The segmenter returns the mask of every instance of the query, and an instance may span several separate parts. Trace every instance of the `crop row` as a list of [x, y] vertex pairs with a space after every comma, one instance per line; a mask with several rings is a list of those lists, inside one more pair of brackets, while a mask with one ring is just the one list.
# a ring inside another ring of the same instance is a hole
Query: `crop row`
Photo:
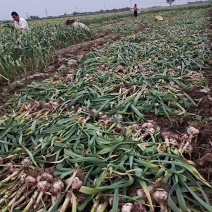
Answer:
[[[18, 76], [22, 76], [35, 69], [39, 69], [47, 66], [52, 59], [53, 55], [55, 49], [59, 49], [65, 47], [88, 40], [92, 39], [106, 32], [110, 34], [119, 34], [122, 36], [131, 32], [139, 32], [143, 26], [154, 24], [154, 14], [160, 11], [158, 10], [154, 10], [150, 11], [144, 11], [142, 18], [135, 21], [130, 19], [126, 22], [127, 18], [133, 15], [129, 12], [91, 16], [89, 18], [79, 17], [77, 19], [88, 25], [91, 29], [92, 33], [88, 33], [82, 30], [71, 30], [64, 27], [65, 19], [61, 19], [29, 22], [31, 30], [29, 32], [22, 34], [18, 33], [14, 33], [9, 29], [5, 29], [1, 24], [0, 31], [0, 83], [3, 81], [8, 81], [17, 77]], [[173, 12], [180, 9], [188, 9], [188, 7], [180, 7], [173, 9], [167, 8], [159, 12], [166, 14], [166, 12]], [[197, 7], [198, 9], [209, 6], [207, 4], [198, 6], [192, 6], [191, 9]]]

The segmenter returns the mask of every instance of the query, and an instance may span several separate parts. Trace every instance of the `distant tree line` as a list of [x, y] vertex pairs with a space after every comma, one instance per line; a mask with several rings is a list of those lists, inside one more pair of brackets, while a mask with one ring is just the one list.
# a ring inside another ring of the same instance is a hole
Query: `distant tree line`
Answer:
[[[197, 4], [202, 3], [209, 2], [209, 0], [204, 0], [206, 1], [200, 1], [188, 2], [188, 4]], [[176, 1], [174, 0], [166, 0], [166, 4], [167, 2], [170, 6]]]
[[115, 9], [107, 10], [103, 10], [92, 12], [74, 12], [71, 14], [64, 13], [63, 15], [56, 16], [52, 16], [44, 17], [40, 18], [39, 16], [30, 16], [28, 20], [32, 20], [47, 19], [52, 19], [60, 17], [75, 16], [79, 16], [88, 15], [97, 14], [110, 13], [119, 12], [130, 11], [130, 7], [124, 7], [126, 8]]
[[204, 0], [206, 1], [198, 1], [192, 2], [188, 2], [188, 4], [198, 4], [202, 3], [211, 2], [208, 0]]
[[30, 16], [31, 21], [32, 20], [36, 20], [41, 19], [37, 16]]
[[92, 12], [73, 12], [73, 16], [78, 16], [91, 14], [95, 14], [110, 13], [117, 12], [130, 11], [130, 7], [124, 7], [126, 8], [115, 9], [107, 10], [103, 10]]
[[55, 16], [50, 16], [41, 18], [37, 16], [30, 16], [29, 20], [33, 20], [46, 19], [46, 18], [48, 19], [52, 19], [60, 17], [75, 16], [79, 16], [88, 15], [97, 14], [110, 13], [119, 12], [130, 11], [130, 7], [124, 7], [126, 8], [115, 9], [107, 10], [103, 10], [92, 12], [74, 12], [71, 14], [64, 13], [63, 15]]

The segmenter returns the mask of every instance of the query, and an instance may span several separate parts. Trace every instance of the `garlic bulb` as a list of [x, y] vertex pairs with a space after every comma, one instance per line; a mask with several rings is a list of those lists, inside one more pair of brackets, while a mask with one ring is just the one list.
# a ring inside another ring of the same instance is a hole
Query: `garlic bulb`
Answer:
[[52, 175], [47, 173], [43, 173], [41, 176], [40, 180], [51, 182], [53, 181], [53, 176]]
[[27, 166], [31, 165], [31, 159], [30, 161], [29, 157], [27, 157], [20, 163], [24, 166]]
[[2, 165], [4, 161], [4, 160], [1, 156], [0, 158], [0, 165]]
[[51, 184], [46, 181], [40, 181], [37, 185], [39, 191], [44, 193], [49, 190], [51, 186], [49, 185]]
[[122, 208], [121, 212], [131, 212], [133, 209], [133, 204], [131, 203], [127, 203], [123, 205]]
[[159, 204], [161, 208], [161, 211], [165, 211], [166, 206], [168, 197], [168, 192], [161, 188], [156, 188], [152, 195], [154, 200], [155, 200], [155, 202]]
[[189, 137], [193, 137], [192, 138], [198, 135], [199, 134], [199, 130], [191, 126], [191, 128], [190, 126], [187, 130], [187, 133], [191, 136]]
[[131, 87], [132, 93], [135, 93], [136, 91], [136, 86], [134, 85]]
[[143, 189], [138, 189], [137, 192], [137, 196], [141, 197], [145, 196], [145, 193]]
[[82, 187], [83, 182], [77, 177], [75, 177], [72, 184], [72, 189], [78, 189], [76, 190], [80, 189], [81, 185]]
[[25, 178], [25, 182], [26, 184], [31, 186], [36, 184], [37, 180], [33, 177], [32, 176], [28, 176]]
[[144, 123], [142, 126], [142, 128], [154, 128], [155, 126], [153, 123], [149, 122], [148, 123]]
[[133, 211], [140, 212], [147, 212], [145, 207], [143, 206], [145, 205], [140, 204], [142, 203], [136, 202], [135, 201]]
[[112, 207], [113, 203], [114, 197], [109, 197], [109, 203]]
[[64, 188], [64, 183], [60, 180], [58, 180], [58, 181], [54, 183], [52, 187], [53, 187], [53, 192], [57, 193], [62, 191]]
[[117, 117], [119, 121], [123, 121], [123, 116], [121, 114], [117, 114]]
[[148, 189], [150, 193], [154, 188], [154, 184], [150, 184], [149, 186], [148, 184]]
[[100, 212], [102, 208], [102, 204], [98, 205], [98, 206], [96, 210], [96, 212]]
[[53, 190], [51, 190], [54, 197], [55, 201], [59, 199], [61, 196], [62, 192], [64, 189], [64, 183], [60, 180], [59, 180], [53, 184], [52, 189]]

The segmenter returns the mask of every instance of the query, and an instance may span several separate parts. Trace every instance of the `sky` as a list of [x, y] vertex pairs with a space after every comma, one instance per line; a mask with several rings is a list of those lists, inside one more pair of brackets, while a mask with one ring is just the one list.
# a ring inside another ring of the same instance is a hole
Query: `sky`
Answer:
[[[10, 15], [12, 11], [16, 11], [21, 17], [25, 18], [29, 15], [37, 15], [40, 17], [45, 17], [46, 15], [45, 8], [47, 11], [48, 16], [53, 16], [60, 15], [65, 13], [69, 14], [75, 11], [80, 12], [90, 12], [99, 10], [103, 9], [110, 9], [128, 7], [132, 4], [137, 3], [138, 7], [145, 8], [155, 6], [168, 6], [165, 0], [0, 0], [0, 20], [12, 20]], [[185, 4], [190, 0], [175, 0], [175, 3], [172, 5]]]

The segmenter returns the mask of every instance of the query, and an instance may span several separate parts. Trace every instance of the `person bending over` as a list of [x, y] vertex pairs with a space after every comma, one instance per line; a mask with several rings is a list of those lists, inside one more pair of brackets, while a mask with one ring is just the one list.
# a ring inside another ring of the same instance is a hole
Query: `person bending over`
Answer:
[[89, 30], [89, 29], [85, 24], [78, 22], [77, 22], [74, 20], [67, 20], [66, 22], [66, 26], [71, 27], [78, 28], [82, 28], [87, 30], [88, 32]]
[[29, 27], [27, 21], [23, 18], [20, 17], [17, 13], [18, 12], [12, 12], [11, 15], [14, 20], [14, 25], [16, 30], [19, 31], [25, 31], [29, 30]]

